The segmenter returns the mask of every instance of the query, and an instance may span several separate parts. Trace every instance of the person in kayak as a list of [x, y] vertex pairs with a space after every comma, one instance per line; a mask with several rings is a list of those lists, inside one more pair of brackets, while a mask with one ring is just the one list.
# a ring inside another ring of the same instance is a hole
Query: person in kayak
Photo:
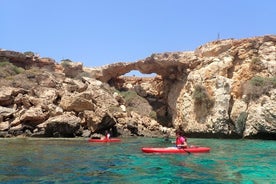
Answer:
[[105, 139], [110, 139], [110, 135], [109, 131], [106, 130], [105, 135]]
[[186, 137], [184, 137], [181, 130], [177, 130], [176, 133], [176, 139], [175, 143], [177, 148], [187, 148], [188, 146]]

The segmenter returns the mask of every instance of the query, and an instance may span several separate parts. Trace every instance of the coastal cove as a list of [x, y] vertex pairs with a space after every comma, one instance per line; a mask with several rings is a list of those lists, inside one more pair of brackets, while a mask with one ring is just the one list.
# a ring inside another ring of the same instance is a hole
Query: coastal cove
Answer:
[[194, 154], [146, 154], [141, 151], [141, 147], [167, 147], [172, 145], [161, 138], [128, 137], [121, 140], [123, 141], [116, 143], [90, 143], [87, 139], [81, 138], [68, 139], [62, 138], [18, 138], [0, 139], [0, 182], [3, 183], [150, 183], [260, 183], [272, 183], [276, 181], [276, 146], [275, 141], [264, 140], [228, 139], [209, 139], [189, 138], [189, 145], [207, 146], [211, 148], [210, 153]]

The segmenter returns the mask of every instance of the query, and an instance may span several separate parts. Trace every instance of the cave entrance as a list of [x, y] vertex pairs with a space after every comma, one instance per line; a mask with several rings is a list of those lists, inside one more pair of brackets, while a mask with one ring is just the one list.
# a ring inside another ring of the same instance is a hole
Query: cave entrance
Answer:
[[117, 90], [124, 99], [127, 112], [128, 111], [134, 111], [142, 115], [150, 117], [155, 120], [162, 125], [168, 127], [172, 127], [172, 122], [171, 112], [167, 102], [168, 92], [168, 88], [164, 83], [163, 78], [155, 73], [147, 74], [143, 74], [138, 71], [131, 71], [124, 75], [111, 79], [108, 83]]

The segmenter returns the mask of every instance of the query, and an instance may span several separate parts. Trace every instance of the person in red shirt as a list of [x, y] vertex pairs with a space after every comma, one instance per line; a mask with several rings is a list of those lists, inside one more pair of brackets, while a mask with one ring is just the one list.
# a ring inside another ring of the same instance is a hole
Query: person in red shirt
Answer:
[[183, 136], [182, 131], [178, 130], [176, 132], [176, 142], [175, 140], [176, 147], [181, 148], [186, 148], [188, 146], [186, 137]]

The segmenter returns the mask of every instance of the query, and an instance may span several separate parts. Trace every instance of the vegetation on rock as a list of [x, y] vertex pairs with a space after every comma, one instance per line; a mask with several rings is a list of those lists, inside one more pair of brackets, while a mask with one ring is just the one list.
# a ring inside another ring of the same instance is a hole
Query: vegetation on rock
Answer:
[[254, 76], [251, 80], [247, 81], [244, 86], [244, 95], [246, 95], [246, 99], [248, 102], [252, 100], [256, 100], [261, 96], [267, 94], [271, 89], [276, 88], [276, 76], [270, 78], [268, 77]]

